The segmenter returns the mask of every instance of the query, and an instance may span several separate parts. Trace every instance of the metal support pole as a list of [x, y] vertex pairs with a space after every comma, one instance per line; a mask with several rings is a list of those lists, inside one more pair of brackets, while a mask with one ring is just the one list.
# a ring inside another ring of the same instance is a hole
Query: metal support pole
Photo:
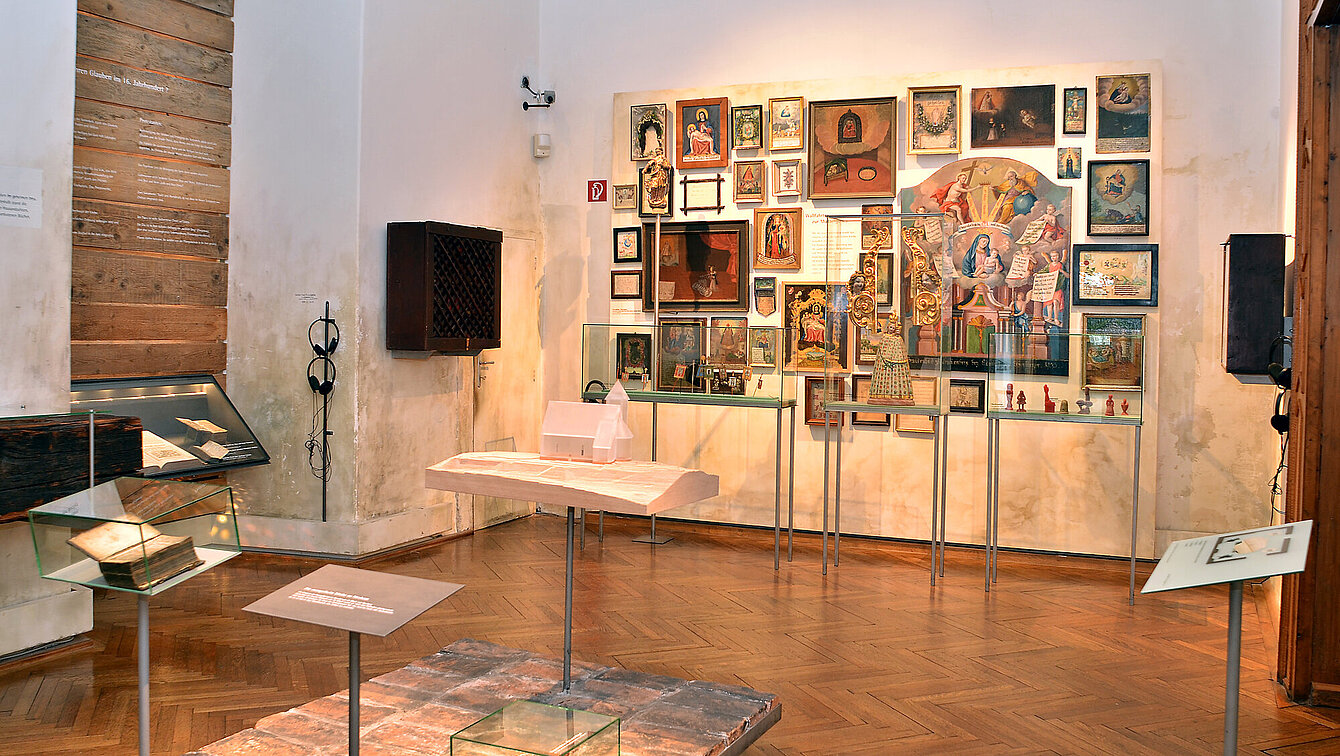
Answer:
[[822, 567], [821, 574], [826, 575], [828, 563], [828, 515], [830, 471], [830, 450], [829, 446], [830, 436], [829, 414], [825, 411], [824, 438], [823, 494], [821, 533], [822, 547]]
[[149, 609], [148, 596], [141, 593], [138, 597], [137, 656], [138, 686], [138, 748], [140, 756], [149, 756], [150, 748], [149, 662], [150, 658], [149, 639]]
[[940, 440], [941, 426], [939, 416], [932, 416], [932, 427], [934, 448], [933, 453], [933, 463], [930, 558], [931, 586], [936, 585], [937, 573], [937, 552], [939, 539], [938, 532], [938, 508], [939, 490]]
[[570, 505], [567, 510], [566, 549], [565, 594], [564, 648], [563, 667], [563, 691], [570, 691], [570, 683], [572, 636], [572, 627], [574, 539], [573, 535], [574, 521], [574, 510]]
[[796, 409], [794, 405], [790, 409], [790, 432], [788, 444], [789, 453], [788, 472], [788, 562], [793, 561], [794, 511], [794, 498], [795, 422]]
[[96, 484], [95, 473], [95, 440], [94, 436], [95, 430], [95, 412], [91, 410], [89, 412], [89, 488], [93, 488]]
[[[833, 562], [834, 566], [838, 565], [839, 557], [840, 529], [841, 476], [842, 462], [842, 425], [837, 425], [835, 445], [836, 450], [834, 476], [834, 495]], [[840, 419], [842, 414], [835, 413]]]
[[994, 459], [995, 421], [988, 418], [987, 462], [987, 486], [985, 516], [985, 591], [990, 592], [991, 558], [991, 526], [992, 500], [996, 479], [996, 473]]
[[1134, 606], [1136, 570], [1136, 558], [1138, 511], [1139, 476], [1140, 454], [1141, 426], [1137, 425], [1135, 429], [1134, 446], [1134, 465], [1132, 491], [1132, 518], [1130, 572], [1129, 604]]
[[585, 546], [585, 538], [586, 534], [585, 521], [586, 509], [582, 508], [578, 519], [579, 523], [579, 530], [580, 534], [579, 541], [579, 548], [584, 552]]
[[774, 571], [780, 570], [780, 522], [781, 454], [782, 432], [782, 409], [779, 403], [776, 414], [775, 460], [774, 497]]
[[351, 631], [349, 635], [349, 704], [348, 727], [348, 752], [350, 756], [357, 756], [359, 752], [360, 699], [359, 692], [361, 675], [360, 670], [361, 665], [360, 656], [360, 633]]
[[1243, 581], [1232, 581], [1230, 585], [1230, 596], [1227, 651], [1224, 733], [1223, 753], [1227, 755], [1237, 754], [1239, 686], [1242, 616]]
[[945, 547], [947, 539], [947, 474], [949, 439], [949, 415], [943, 415], [942, 440], [941, 444], [942, 448], [940, 459], [939, 512], [940, 521], [939, 564], [939, 575], [943, 578], [945, 569]]
[[993, 488], [991, 536], [992, 536], [991, 559], [990, 579], [992, 583], [997, 582], [999, 539], [999, 491], [1000, 447], [1000, 428], [998, 419], [994, 442], [994, 452], [995, 456], [994, 465], [996, 472], [995, 484]]

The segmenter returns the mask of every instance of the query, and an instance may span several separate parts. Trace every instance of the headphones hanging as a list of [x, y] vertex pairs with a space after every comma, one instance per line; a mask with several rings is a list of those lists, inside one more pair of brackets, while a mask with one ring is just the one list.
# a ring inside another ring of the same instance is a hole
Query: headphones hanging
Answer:
[[[309, 342], [317, 356], [326, 357], [335, 351], [339, 343], [340, 333], [339, 328], [334, 319], [327, 316], [315, 319], [309, 326], [308, 332]], [[321, 324], [323, 328], [322, 342], [319, 342], [312, 329]], [[328, 334], [331, 329], [335, 330], [333, 336]]]
[[[309, 385], [312, 391], [323, 396], [328, 395], [333, 389], [337, 373], [335, 365], [331, 359], [324, 355], [319, 355], [311, 360], [307, 368], [307, 377]], [[321, 362], [322, 377], [318, 377], [314, 371], [314, 367]]]
[[[1291, 368], [1284, 365], [1286, 353], [1291, 364], [1291, 339], [1287, 336], [1281, 335], [1273, 340], [1270, 349], [1267, 371], [1275, 385], [1279, 388], [1273, 414], [1269, 421], [1272, 428], [1282, 435], [1288, 433], [1290, 425], [1289, 410], [1285, 399], [1291, 388], [1292, 381]], [[1279, 359], [1276, 359], [1276, 349], [1279, 349]]]

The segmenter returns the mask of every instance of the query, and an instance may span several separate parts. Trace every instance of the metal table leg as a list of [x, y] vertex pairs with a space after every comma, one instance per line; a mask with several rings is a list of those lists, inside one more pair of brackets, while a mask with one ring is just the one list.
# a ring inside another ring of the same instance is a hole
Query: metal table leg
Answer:
[[788, 472], [788, 563], [793, 560], [794, 510], [794, 494], [795, 424], [796, 408], [794, 404], [790, 409], [790, 432], [788, 444], [789, 453]]
[[1000, 431], [998, 420], [994, 441], [995, 456], [994, 465], [996, 472], [995, 485], [993, 485], [992, 517], [991, 534], [992, 538], [990, 580], [993, 583], [997, 581], [999, 538], [999, 479], [1000, 457]]
[[1141, 427], [1136, 424], [1134, 442], [1134, 465], [1132, 491], [1132, 515], [1131, 538], [1129, 604], [1133, 606], [1135, 594], [1137, 530], [1138, 514], [1139, 476]]
[[1227, 756], [1237, 754], [1240, 662], [1242, 614], [1243, 581], [1232, 581], [1230, 585], [1230, 601], [1227, 646], [1224, 739], [1223, 753]]
[[942, 436], [940, 461], [939, 510], [940, 523], [939, 532], [940, 536], [939, 547], [939, 575], [943, 578], [945, 569], [945, 549], [947, 538], [947, 473], [949, 441], [949, 417], [946, 413], [942, 419]]
[[[842, 425], [837, 425], [835, 445], [836, 450], [834, 476], [834, 492], [833, 563], [835, 567], [838, 563], [839, 557], [840, 529], [841, 476], [842, 462]], [[839, 419], [843, 415], [835, 413]]]
[[138, 615], [137, 638], [138, 704], [138, 748], [140, 756], [149, 756], [150, 750], [149, 664], [150, 653], [149, 646], [149, 611], [148, 596], [141, 594], [138, 598], [137, 607]]
[[987, 488], [985, 514], [985, 591], [989, 593], [991, 580], [991, 544], [992, 502], [997, 473], [994, 462], [996, 423], [994, 419], [988, 419], [987, 464]]
[[780, 525], [781, 453], [782, 431], [782, 409], [779, 403], [776, 414], [775, 460], [774, 497], [774, 571], [779, 570], [780, 564]]
[[937, 415], [932, 420], [932, 429], [934, 446], [933, 455], [932, 498], [930, 545], [930, 570], [931, 586], [936, 585], [937, 572], [938, 526], [939, 472], [940, 458], [940, 419]]
[[829, 456], [830, 424], [830, 414], [825, 411], [824, 438], [823, 497], [821, 530], [822, 534], [822, 574], [827, 575], [828, 557], [828, 529], [829, 482], [830, 474]]
[[349, 638], [349, 703], [348, 726], [348, 753], [352, 756], [359, 755], [360, 687], [360, 633], [350, 631]]
[[570, 505], [567, 509], [566, 532], [565, 608], [563, 674], [563, 691], [570, 690], [572, 618], [572, 610], [574, 546], [573, 530], [574, 526], [574, 509]]

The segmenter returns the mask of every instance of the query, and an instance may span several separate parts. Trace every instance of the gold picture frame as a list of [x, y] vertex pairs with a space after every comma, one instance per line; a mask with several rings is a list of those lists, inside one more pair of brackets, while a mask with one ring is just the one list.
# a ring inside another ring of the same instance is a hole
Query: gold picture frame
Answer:
[[769, 152], [803, 149], [806, 131], [805, 97], [782, 97], [768, 99], [766, 145]]
[[912, 87], [907, 90], [907, 154], [959, 154], [962, 150], [962, 86], [941, 86], [937, 87]]

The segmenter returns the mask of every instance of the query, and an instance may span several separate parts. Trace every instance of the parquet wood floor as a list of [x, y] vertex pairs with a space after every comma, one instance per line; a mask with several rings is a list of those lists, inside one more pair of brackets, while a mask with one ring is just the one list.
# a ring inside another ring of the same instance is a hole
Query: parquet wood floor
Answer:
[[[773, 573], [771, 532], [664, 522], [675, 541], [657, 548], [629, 542], [646, 524], [608, 517], [605, 543], [589, 537], [576, 569], [574, 647], [577, 658], [671, 676], [739, 683], [780, 696], [784, 718], [751, 749], [750, 754], [1218, 754], [1221, 748], [1227, 590], [1208, 588], [1141, 597], [1127, 606], [1127, 563], [1001, 553], [999, 588], [983, 593], [981, 552], [950, 549], [945, 580], [935, 589], [928, 584], [926, 547], [843, 539], [843, 564], [820, 576], [817, 537], [799, 539], [795, 562]], [[347, 636], [314, 627], [242, 614], [240, 608], [319, 564], [247, 554], [152, 600], [153, 751], [179, 754], [250, 726], [259, 718], [345, 688]], [[365, 567], [464, 583], [466, 589], [387, 639], [363, 639], [364, 678], [382, 674], [466, 636], [557, 655], [562, 649], [563, 528], [560, 519], [537, 515]], [[107, 593], [96, 596], [92, 648], [0, 669], [0, 755], [135, 753], [135, 603], [132, 596]], [[1244, 621], [1240, 753], [1292, 756], [1340, 754], [1340, 711], [1277, 706], [1261, 631], [1249, 595]]]

